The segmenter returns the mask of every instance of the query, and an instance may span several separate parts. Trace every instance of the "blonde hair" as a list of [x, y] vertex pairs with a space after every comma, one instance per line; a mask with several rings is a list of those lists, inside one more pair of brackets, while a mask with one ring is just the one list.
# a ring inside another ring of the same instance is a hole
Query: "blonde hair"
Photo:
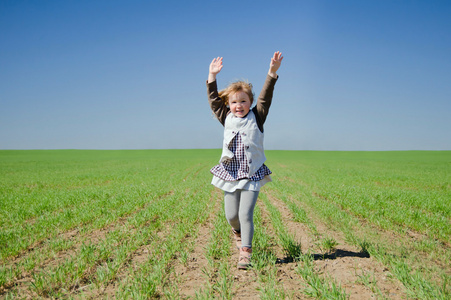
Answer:
[[247, 94], [250, 100], [251, 104], [252, 105], [254, 98], [254, 94], [252, 90], [252, 84], [251, 84], [246, 81], [244, 81], [240, 80], [242, 81], [237, 81], [232, 83], [227, 87], [219, 92], [219, 96], [225, 104], [226, 105], [228, 105], [228, 102], [229, 96], [238, 92], [243, 92]]

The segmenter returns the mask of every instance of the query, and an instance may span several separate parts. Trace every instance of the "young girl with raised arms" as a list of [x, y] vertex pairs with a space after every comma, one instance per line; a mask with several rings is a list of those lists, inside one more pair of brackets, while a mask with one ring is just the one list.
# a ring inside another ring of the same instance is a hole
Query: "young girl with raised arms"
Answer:
[[278, 77], [276, 73], [280, 66], [283, 58], [282, 53], [277, 50], [271, 59], [267, 77], [255, 106], [251, 108], [254, 98], [251, 84], [243, 81], [234, 82], [224, 89], [218, 92], [217, 87], [216, 76], [223, 67], [223, 57], [218, 57], [213, 59], [210, 65], [207, 87], [210, 106], [219, 121], [224, 127], [224, 136], [222, 153], [219, 163], [210, 170], [213, 175], [212, 184], [224, 191], [224, 201], [226, 218], [231, 227], [236, 241], [236, 245], [240, 252], [238, 264], [238, 269], [247, 269], [250, 265], [254, 229], [253, 214], [260, 188], [266, 183], [271, 181], [271, 171], [264, 163], [266, 159], [263, 146], [263, 128], [272, 100], [274, 87]]

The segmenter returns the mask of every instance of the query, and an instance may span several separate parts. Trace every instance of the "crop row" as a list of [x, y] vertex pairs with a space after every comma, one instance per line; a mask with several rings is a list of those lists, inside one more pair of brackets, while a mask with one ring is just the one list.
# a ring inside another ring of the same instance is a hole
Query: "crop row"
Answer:
[[423, 169], [418, 166], [425, 162], [419, 157], [419, 163], [392, 161], [388, 164], [367, 159], [366, 165], [359, 161], [353, 162], [350, 157], [345, 160], [325, 158], [322, 162], [302, 159], [291, 159], [289, 168], [284, 166], [284, 159], [278, 160], [280, 166], [274, 168], [281, 178], [270, 187], [272, 193], [284, 200], [293, 212], [301, 207], [309, 212], [300, 214], [300, 220], [306, 220], [306, 216], [315, 216], [333, 228], [337, 229], [345, 235], [347, 241], [367, 252], [386, 266], [404, 286], [410, 297], [422, 299], [445, 299], [450, 296], [450, 285], [451, 273], [449, 267], [451, 252], [449, 241], [450, 219], [449, 215], [450, 203], [446, 199], [450, 199], [449, 174], [443, 164], [437, 165], [433, 180], [427, 175], [422, 174]]

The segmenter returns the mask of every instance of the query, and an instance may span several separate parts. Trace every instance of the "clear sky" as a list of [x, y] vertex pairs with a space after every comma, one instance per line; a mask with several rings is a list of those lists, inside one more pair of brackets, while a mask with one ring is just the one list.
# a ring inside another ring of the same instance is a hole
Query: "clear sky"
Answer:
[[272, 54], [279, 49], [284, 55], [271, 109], [265, 127], [265, 149], [314, 150], [451, 150], [451, 1], [360, 1], [162, 1], [112, 1], [38, 1], [4, 0], [0, 2], [0, 149], [150, 149], [173, 148], [221, 148], [223, 128], [213, 117], [208, 105], [205, 85], [209, 64], [214, 57], [224, 56], [224, 68], [218, 76], [219, 89], [236, 79], [249, 79], [258, 95], [266, 76]]

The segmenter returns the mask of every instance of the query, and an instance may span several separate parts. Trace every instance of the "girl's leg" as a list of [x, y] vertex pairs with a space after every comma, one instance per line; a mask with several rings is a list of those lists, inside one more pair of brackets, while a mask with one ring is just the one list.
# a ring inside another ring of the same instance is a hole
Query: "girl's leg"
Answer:
[[240, 198], [240, 190], [238, 190], [232, 193], [228, 192], [224, 192], [224, 205], [226, 218], [228, 222], [232, 227], [235, 231], [240, 232], [241, 229], [240, 224], [239, 216]]
[[242, 247], [246, 247], [251, 248], [252, 246], [252, 242], [254, 231], [253, 215], [255, 207], [259, 192], [257, 191], [241, 190], [241, 195], [239, 201], [239, 222], [241, 227], [241, 231]]

